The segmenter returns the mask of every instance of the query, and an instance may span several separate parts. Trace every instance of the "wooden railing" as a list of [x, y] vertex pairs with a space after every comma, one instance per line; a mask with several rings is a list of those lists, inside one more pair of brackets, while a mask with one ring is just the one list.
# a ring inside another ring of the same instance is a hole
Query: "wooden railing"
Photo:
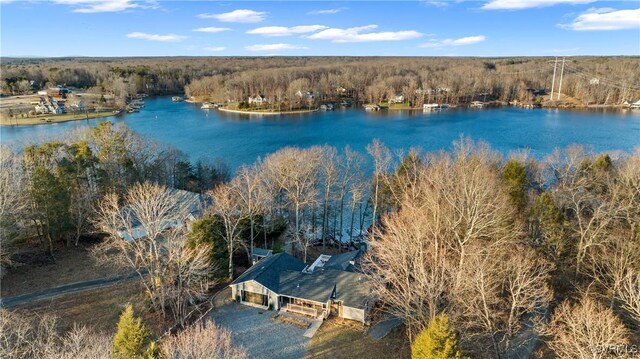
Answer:
[[318, 311], [314, 308], [289, 303], [284, 305], [281, 309], [287, 312], [295, 313], [299, 314], [308, 315], [314, 317], [314, 318], [318, 316]]

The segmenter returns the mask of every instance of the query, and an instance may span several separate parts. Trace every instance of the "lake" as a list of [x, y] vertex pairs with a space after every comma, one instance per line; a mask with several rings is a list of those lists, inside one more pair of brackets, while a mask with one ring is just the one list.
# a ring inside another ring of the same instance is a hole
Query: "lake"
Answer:
[[[141, 112], [108, 119], [113, 122], [123, 122], [139, 133], [174, 146], [188, 154], [194, 160], [200, 157], [222, 158], [232, 167], [252, 162], [258, 157], [287, 146], [307, 147], [313, 145], [330, 144], [340, 149], [347, 145], [361, 152], [376, 137], [393, 149], [418, 147], [428, 151], [450, 149], [453, 142], [463, 135], [488, 142], [493, 148], [505, 154], [514, 150], [528, 149], [533, 156], [542, 158], [558, 147], [562, 148], [574, 143], [590, 146], [596, 151], [632, 150], [640, 144], [640, 111], [576, 111], [545, 109], [522, 109], [509, 107], [477, 110], [453, 109], [441, 112], [403, 111], [366, 112], [362, 109], [347, 109], [298, 115], [276, 116], [265, 116], [229, 114], [213, 110], [201, 110], [199, 104], [173, 103], [169, 97], [148, 98]], [[67, 133], [78, 127], [93, 126], [104, 118], [33, 126], [0, 127], [0, 143], [14, 144]]]

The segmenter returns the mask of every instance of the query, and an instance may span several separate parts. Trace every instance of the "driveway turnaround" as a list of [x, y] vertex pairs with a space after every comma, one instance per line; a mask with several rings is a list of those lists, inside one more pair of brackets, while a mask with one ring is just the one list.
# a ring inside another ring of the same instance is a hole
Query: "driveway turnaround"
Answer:
[[286, 324], [272, 319], [276, 315], [275, 311], [264, 310], [232, 302], [212, 310], [211, 317], [215, 323], [230, 330], [232, 334], [233, 344], [246, 348], [249, 358], [256, 358], [267, 359], [271, 358], [294, 359], [302, 358], [309, 347], [310, 339], [303, 336], [306, 330], [290, 324]]

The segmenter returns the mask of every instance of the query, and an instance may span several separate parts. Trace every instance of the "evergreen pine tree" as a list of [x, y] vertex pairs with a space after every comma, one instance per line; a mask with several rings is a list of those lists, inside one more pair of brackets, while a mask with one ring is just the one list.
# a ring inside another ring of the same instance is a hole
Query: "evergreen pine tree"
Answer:
[[135, 318], [132, 306], [128, 305], [121, 315], [118, 323], [117, 332], [113, 340], [112, 355], [113, 359], [142, 359], [153, 358], [155, 353], [154, 346], [150, 339], [150, 334], [147, 328], [145, 327], [140, 318]]
[[411, 349], [412, 355], [412, 359], [466, 359], [458, 345], [456, 333], [450, 328], [448, 318], [445, 314], [440, 314], [433, 319], [429, 324], [427, 328], [420, 332], [413, 342]]

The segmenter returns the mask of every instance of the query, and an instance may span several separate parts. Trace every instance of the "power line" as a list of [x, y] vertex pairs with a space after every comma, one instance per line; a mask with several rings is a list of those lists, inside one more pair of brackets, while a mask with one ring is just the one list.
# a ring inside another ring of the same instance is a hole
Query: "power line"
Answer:
[[555, 82], [556, 73], [557, 63], [557, 58], [556, 56], [554, 64], [554, 68], [552, 80], [552, 85], [550, 98], [552, 101], [553, 97], [553, 94]]
[[599, 78], [597, 76], [580, 69], [572, 67], [567, 65], [568, 70], [572, 71], [574, 75], [580, 76], [584, 78], [589, 80], [593, 78], [598, 78], [599, 83], [603, 85], [621, 89], [626, 90], [635, 90], [640, 91], [640, 87], [629, 85], [624, 85], [605, 78]]
[[557, 100], [560, 100], [562, 84], [563, 80], [563, 76], [565, 64], [565, 58], [563, 57], [562, 63], [562, 67], [561, 71], [559, 88], [558, 89], [558, 93]]

